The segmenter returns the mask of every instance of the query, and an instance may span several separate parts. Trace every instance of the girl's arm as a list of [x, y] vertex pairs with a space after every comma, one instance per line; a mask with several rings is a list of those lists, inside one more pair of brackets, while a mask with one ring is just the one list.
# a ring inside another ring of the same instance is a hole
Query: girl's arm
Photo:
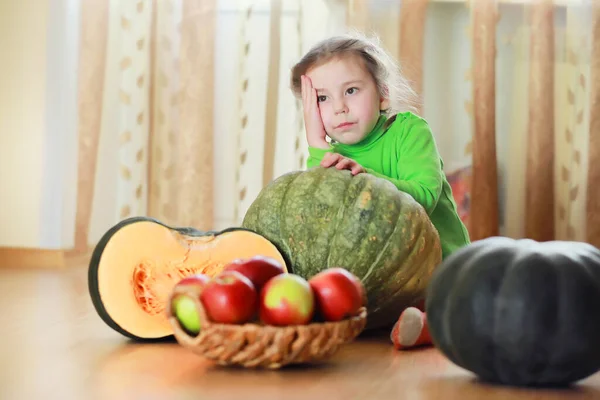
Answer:
[[432, 133], [426, 121], [416, 116], [412, 116], [405, 120], [396, 122], [390, 129], [398, 129], [397, 152], [399, 161], [396, 166], [396, 179], [391, 178], [367, 168], [367, 172], [390, 181], [400, 190], [411, 195], [415, 200], [423, 206], [429, 215], [435, 209], [442, 190], [444, 175], [440, 156]]
[[307, 169], [320, 165], [321, 162], [324, 157], [327, 153], [332, 151], [332, 148], [325, 149], [316, 147], [308, 146], [309, 156], [307, 160]]

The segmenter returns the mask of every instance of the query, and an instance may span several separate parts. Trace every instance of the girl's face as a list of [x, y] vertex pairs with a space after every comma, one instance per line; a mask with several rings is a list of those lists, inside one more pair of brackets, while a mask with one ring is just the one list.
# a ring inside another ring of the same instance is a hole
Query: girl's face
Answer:
[[380, 115], [380, 110], [387, 108], [388, 100], [380, 96], [376, 84], [360, 58], [354, 56], [350, 57], [337, 58], [316, 67], [309, 69], [306, 74], [310, 79], [317, 93], [317, 100], [325, 130], [330, 137], [338, 142], [345, 144], [354, 144], [360, 142], [374, 127]]

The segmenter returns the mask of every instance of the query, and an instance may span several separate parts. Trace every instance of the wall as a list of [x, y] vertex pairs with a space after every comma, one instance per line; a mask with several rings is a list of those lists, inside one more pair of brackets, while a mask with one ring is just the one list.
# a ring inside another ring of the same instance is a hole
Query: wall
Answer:
[[79, 0], [48, 0], [47, 55], [46, 73], [48, 78], [46, 85], [46, 119], [43, 149], [44, 153], [42, 185], [42, 198], [40, 222], [40, 247], [61, 249], [70, 248], [74, 245], [74, 231], [77, 195], [77, 140], [78, 106], [77, 102], [79, 30]]
[[76, 74], [74, 68], [76, 61], [76, 29], [77, 14], [74, 9], [76, 0], [23, 0], [0, 2], [0, 101], [0, 247], [13, 247], [59, 248], [71, 245], [74, 216], [76, 167], [75, 143], [76, 133]]
[[6, 1], [0, 2], [0, 53], [2, 57], [0, 75], [0, 155], [0, 244], [7, 246], [37, 246], [41, 240], [40, 223], [41, 211], [40, 207], [43, 153], [42, 148], [44, 142], [46, 101], [45, 95], [46, 77], [46, 60], [47, 48], [45, 40], [47, 25], [48, 1]]

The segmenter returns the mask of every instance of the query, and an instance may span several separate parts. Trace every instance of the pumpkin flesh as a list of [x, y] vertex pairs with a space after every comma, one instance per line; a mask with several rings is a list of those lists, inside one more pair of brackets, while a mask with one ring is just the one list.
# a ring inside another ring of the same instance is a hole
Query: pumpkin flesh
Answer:
[[143, 218], [119, 224], [115, 230], [108, 232], [98, 245], [90, 263], [89, 276], [90, 291], [94, 305], [102, 318], [112, 328], [125, 335], [137, 339], [151, 339], [172, 336], [172, 329], [166, 317], [167, 301], [174, 286], [184, 277], [201, 272], [212, 277], [221, 271], [230, 262], [238, 258], [247, 258], [257, 255], [269, 256], [281, 262], [285, 266], [282, 256], [270, 242], [253, 232], [236, 228], [219, 232], [202, 232], [191, 229], [180, 229], [172, 228], [153, 220]]

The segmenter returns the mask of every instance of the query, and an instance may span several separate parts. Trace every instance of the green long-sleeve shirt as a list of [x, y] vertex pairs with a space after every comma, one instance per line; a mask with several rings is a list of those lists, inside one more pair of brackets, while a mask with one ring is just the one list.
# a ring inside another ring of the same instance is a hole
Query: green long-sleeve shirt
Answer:
[[382, 115], [372, 131], [359, 143], [352, 145], [336, 143], [325, 149], [309, 147], [308, 169], [319, 165], [326, 152], [335, 152], [352, 159], [364, 167], [366, 172], [390, 181], [400, 190], [411, 195], [415, 200], [423, 206], [440, 236], [443, 259], [459, 248], [470, 243], [468, 231], [459, 217], [451, 188], [443, 171], [443, 162], [439, 154], [433, 135], [426, 121], [411, 112], [397, 114], [395, 119], [388, 128], [386, 124], [387, 118]]

